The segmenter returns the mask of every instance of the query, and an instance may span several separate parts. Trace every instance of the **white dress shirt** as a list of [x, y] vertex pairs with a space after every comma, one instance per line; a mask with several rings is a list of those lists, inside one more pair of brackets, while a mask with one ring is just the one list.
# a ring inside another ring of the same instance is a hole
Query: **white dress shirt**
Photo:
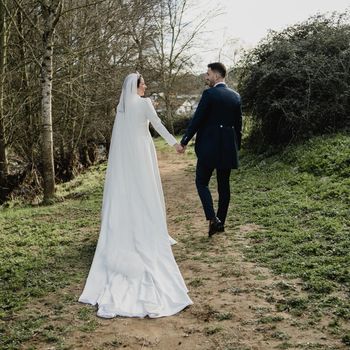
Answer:
[[214, 87], [215, 87], [220, 84], [226, 85], [226, 83], [224, 82], [219, 82], [215, 84]]

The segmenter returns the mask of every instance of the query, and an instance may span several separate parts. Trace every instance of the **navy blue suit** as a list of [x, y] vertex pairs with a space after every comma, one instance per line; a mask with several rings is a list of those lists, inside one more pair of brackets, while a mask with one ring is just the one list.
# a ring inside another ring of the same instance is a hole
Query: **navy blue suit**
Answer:
[[[196, 173], [196, 182], [197, 188], [205, 213], [207, 220], [212, 219], [216, 216], [223, 222], [225, 222], [230, 198], [230, 189], [229, 180], [231, 169], [237, 169], [239, 165], [239, 151], [241, 143], [242, 119], [241, 100], [239, 94], [233, 90], [228, 88], [223, 82], [204, 91], [196, 111], [190, 122], [185, 134], [181, 141], [181, 145], [186, 145], [196, 133], [195, 151], [198, 159]], [[219, 201], [218, 211], [216, 215], [213, 207], [212, 198], [208, 186], [212, 173], [216, 168], [218, 185]]]

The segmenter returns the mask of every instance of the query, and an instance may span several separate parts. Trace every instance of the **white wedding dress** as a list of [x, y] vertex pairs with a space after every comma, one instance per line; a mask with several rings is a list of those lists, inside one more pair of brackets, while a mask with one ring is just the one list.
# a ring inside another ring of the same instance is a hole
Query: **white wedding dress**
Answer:
[[113, 129], [103, 195], [100, 233], [94, 257], [84, 289], [79, 299], [80, 302], [98, 305], [98, 316], [108, 318], [117, 316], [142, 317], [148, 316], [152, 318], [173, 315], [192, 303], [187, 289], [172, 252], [171, 243], [177, 243], [168, 235], [164, 199], [154, 144], [149, 131], [149, 121], [160, 135], [172, 146], [177, 141], [166, 129], [157, 115], [150, 99], [137, 96], [137, 74], [131, 74], [125, 79]]

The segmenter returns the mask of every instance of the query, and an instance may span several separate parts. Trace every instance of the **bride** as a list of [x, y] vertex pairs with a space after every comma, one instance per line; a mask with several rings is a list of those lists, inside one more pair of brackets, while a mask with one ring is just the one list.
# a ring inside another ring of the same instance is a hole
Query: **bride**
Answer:
[[172, 252], [171, 245], [177, 242], [168, 235], [164, 200], [154, 144], [148, 128], [150, 122], [158, 133], [179, 152], [183, 151], [181, 147], [161, 122], [149, 98], [142, 98], [146, 87], [143, 77], [133, 72], [125, 78], [113, 128], [103, 195], [100, 233], [94, 257], [84, 289], [78, 301], [98, 306], [97, 316], [111, 318], [116, 316], [143, 317], [147, 316], [152, 318], [173, 315], [192, 303], [187, 289]]

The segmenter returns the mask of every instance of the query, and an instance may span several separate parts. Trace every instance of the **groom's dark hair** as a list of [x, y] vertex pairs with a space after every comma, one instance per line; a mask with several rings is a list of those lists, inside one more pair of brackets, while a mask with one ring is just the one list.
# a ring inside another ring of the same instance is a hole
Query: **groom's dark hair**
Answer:
[[225, 78], [226, 74], [226, 67], [220, 62], [215, 62], [213, 63], [209, 63], [207, 67], [214, 71], [218, 73], [223, 77], [221, 78]]

